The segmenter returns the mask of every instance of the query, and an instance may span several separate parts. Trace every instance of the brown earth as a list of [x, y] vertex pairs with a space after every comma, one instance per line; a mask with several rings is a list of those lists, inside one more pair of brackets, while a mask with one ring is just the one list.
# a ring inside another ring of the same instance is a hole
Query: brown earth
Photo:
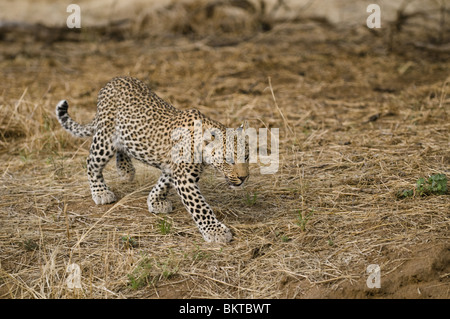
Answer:
[[415, 248], [410, 259], [406, 259], [401, 265], [385, 274], [381, 272], [381, 288], [368, 288], [366, 283], [362, 283], [352, 284], [348, 283], [344, 284], [331, 293], [328, 289], [313, 288], [307, 298], [406, 298], [410, 299], [423, 298], [448, 298], [450, 288], [447, 281], [443, 280], [448, 276], [450, 268], [450, 249], [448, 245], [438, 245], [436, 246], [427, 244]]

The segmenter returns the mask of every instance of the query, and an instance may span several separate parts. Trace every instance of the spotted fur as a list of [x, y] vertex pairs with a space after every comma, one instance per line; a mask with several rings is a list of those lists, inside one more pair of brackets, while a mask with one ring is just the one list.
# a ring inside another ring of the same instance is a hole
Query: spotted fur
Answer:
[[[74, 135], [80, 137], [93, 136], [87, 163], [88, 178], [93, 200], [97, 204], [108, 204], [116, 201], [116, 196], [105, 183], [102, 172], [109, 160], [116, 154], [116, 166], [120, 177], [131, 181], [136, 173], [130, 158], [134, 158], [149, 165], [160, 169], [162, 173], [157, 183], [151, 191], [147, 200], [149, 211], [155, 213], [169, 213], [172, 209], [171, 203], [165, 199], [170, 188], [174, 186], [185, 207], [192, 217], [204, 239], [208, 242], [229, 242], [232, 238], [232, 232], [219, 221], [201, 193], [197, 184], [205, 164], [192, 162], [186, 163], [174, 161], [170, 153], [176, 142], [170, 136], [176, 128], [187, 128], [193, 135], [195, 122], [201, 121], [203, 130], [213, 128], [219, 129], [226, 137], [226, 128], [218, 122], [210, 119], [195, 109], [182, 111], [161, 99], [142, 82], [130, 77], [120, 77], [112, 79], [98, 94], [97, 114], [91, 123], [82, 126], [68, 116], [68, 103], [64, 100], [60, 101], [56, 108], [56, 115], [62, 127]], [[232, 164], [224, 160], [220, 163], [211, 164], [224, 174], [230, 185], [240, 186], [248, 176], [248, 163]]]

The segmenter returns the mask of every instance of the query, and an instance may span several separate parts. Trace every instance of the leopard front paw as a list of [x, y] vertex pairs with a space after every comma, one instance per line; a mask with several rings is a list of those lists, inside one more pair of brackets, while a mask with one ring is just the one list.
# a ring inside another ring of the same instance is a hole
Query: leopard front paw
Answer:
[[211, 225], [202, 230], [200, 230], [206, 242], [215, 243], [226, 243], [230, 242], [233, 238], [233, 236], [231, 232], [224, 224], [220, 223], [212, 225]]
[[100, 205], [109, 204], [116, 201], [116, 197], [114, 193], [112, 191], [108, 190], [105, 190], [93, 193], [92, 192], [92, 197], [94, 201], [97, 205]]
[[166, 201], [165, 200], [161, 201], [158, 201], [148, 202], [148, 206], [149, 210], [151, 213], [160, 214], [166, 214], [172, 212], [172, 205], [170, 201]]

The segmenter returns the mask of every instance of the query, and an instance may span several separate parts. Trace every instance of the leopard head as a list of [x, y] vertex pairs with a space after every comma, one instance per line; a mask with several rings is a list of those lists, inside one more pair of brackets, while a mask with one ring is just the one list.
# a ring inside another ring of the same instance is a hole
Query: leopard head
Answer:
[[[249, 147], [245, 135], [245, 130], [244, 123], [242, 126], [236, 129], [227, 129], [221, 128], [217, 134], [212, 134], [210, 139], [216, 147], [212, 146], [211, 152], [212, 160], [210, 160], [210, 164], [223, 173], [228, 183], [232, 187], [240, 186], [249, 178]], [[222, 147], [217, 147], [220, 142]]]

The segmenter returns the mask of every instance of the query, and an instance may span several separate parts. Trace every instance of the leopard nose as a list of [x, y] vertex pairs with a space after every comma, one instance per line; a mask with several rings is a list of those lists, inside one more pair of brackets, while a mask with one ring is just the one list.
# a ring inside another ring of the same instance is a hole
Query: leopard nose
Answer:
[[242, 176], [244, 177], [238, 177], [240, 181], [241, 179], [241, 183], [242, 183], [246, 180], [248, 176]]

